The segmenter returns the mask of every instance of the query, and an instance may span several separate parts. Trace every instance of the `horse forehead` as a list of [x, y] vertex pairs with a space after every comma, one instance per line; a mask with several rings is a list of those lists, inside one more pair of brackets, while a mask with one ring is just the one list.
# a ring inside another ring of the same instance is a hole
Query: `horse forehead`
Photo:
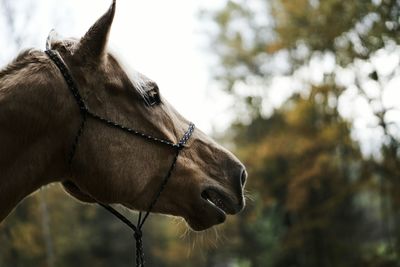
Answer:
[[79, 43], [79, 39], [75, 38], [54, 39], [49, 39], [48, 37], [48, 48], [51, 49], [58, 50], [56, 49], [61, 47], [65, 48], [71, 54], [73, 54], [75, 50]]

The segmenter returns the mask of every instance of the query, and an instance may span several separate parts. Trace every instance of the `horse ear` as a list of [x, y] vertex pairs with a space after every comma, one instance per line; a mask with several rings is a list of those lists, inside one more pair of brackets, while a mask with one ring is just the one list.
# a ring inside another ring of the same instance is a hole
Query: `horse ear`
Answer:
[[57, 42], [58, 41], [62, 40], [61, 36], [53, 29], [52, 29], [49, 34], [46, 41], [46, 50], [50, 50], [53, 49], [53, 44]]
[[116, 5], [116, 0], [113, 1], [108, 11], [99, 19], [96, 22], [88, 31], [85, 35], [80, 41], [77, 49], [75, 55], [82, 56], [87, 58], [91, 58], [95, 60], [99, 60], [104, 56], [107, 44], [109, 34], [114, 17]]

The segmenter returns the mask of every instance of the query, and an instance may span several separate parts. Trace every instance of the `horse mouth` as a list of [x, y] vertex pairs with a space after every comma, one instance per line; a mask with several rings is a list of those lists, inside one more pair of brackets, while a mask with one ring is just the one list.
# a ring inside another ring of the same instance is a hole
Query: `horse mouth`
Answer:
[[225, 193], [215, 188], [207, 188], [209, 189], [205, 189], [201, 194], [201, 197], [207, 202], [208, 206], [216, 210], [224, 219], [223, 221], [225, 221], [226, 215], [229, 214], [236, 214], [238, 211], [232, 199]]

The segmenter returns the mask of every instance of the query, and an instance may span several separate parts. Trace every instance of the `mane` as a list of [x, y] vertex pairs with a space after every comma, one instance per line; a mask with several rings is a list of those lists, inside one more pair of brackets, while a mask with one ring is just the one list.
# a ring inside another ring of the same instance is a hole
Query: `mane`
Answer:
[[22, 51], [14, 60], [2, 69], [0, 71], [0, 79], [1, 79], [7, 76], [15, 74], [22, 69], [27, 67], [29, 65], [32, 69], [33, 67], [32, 71], [35, 71], [38, 67], [39, 69], [44, 65], [36, 63], [44, 63], [46, 59], [43, 55], [43, 52], [40, 51], [35, 49], [29, 49]]

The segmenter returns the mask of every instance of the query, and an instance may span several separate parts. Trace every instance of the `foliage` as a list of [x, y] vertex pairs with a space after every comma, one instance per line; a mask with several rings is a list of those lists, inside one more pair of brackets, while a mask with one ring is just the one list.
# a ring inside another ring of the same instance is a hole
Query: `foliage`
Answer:
[[[253, 129], [252, 125], [239, 127], [238, 143], [242, 140], [249, 140], [241, 154], [246, 159], [251, 179], [251, 189], [264, 188], [256, 202], [257, 207], [242, 219], [247, 221], [242, 226], [251, 225], [250, 220], [257, 218], [254, 225], [261, 225], [250, 230], [252, 236], [260, 236], [260, 232], [269, 230], [263, 237], [273, 236], [280, 233], [269, 246], [260, 245], [259, 251], [252, 250], [246, 256], [253, 255], [252, 266], [260, 266], [267, 261], [274, 266], [342, 266], [348, 264], [352, 266], [363, 266], [362, 245], [366, 238], [362, 232], [372, 230], [366, 224], [376, 223], [364, 208], [355, 202], [356, 194], [362, 190], [369, 179], [361, 175], [362, 159], [357, 145], [350, 137], [350, 125], [340, 117], [334, 107], [320, 106], [328, 97], [329, 87], [314, 87], [308, 96], [295, 95], [280, 109], [267, 119], [257, 118], [255, 125], [262, 123], [269, 126], [263, 129], [263, 138], [259, 140], [246, 137]], [[248, 245], [254, 248], [254, 242], [250, 241]], [[267, 250], [273, 255], [263, 255]]]
[[[267, 1], [263, 0], [245, 1], [228, 1], [225, 7], [207, 14], [216, 22], [218, 30], [211, 34], [219, 61], [219, 68], [214, 77], [227, 90], [238, 98], [235, 104], [243, 102], [252, 118], [238, 116], [238, 122], [232, 129], [236, 134], [237, 151], [246, 162], [250, 172], [249, 186], [254, 192], [255, 201], [239, 220], [245, 220], [241, 234], [245, 245], [239, 247], [245, 252], [240, 257], [250, 260], [252, 266], [396, 266], [400, 261], [399, 249], [398, 184], [399, 148], [398, 131], [393, 130], [388, 114], [394, 107], [386, 107], [381, 100], [388, 84], [398, 77], [399, 66], [384, 74], [373, 62], [378, 53], [399, 51], [399, 1], [373, 1], [303, 0], [299, 1], [279, 0]], [[360, 144], [354, 138], [352, 121], [343, 118], [340, 112], [340, 103], [350, 88], [355, 88], [359, 96], [365, 99], [377, 121], [377, 125], [384, 133], [379, 158], [360, 154]], [[280, 107], [266, 114], [262, 111], [268, 103], [269, 89], [275, 77], [289, 77], [293, 84], [301, 84], [300, 93], [296, 93]], [[333, 58], [334, 67], [323, 73], [323, 77], [317, 81], [302, 76], [316, 70], [315, 63], [323, 65], [326, 57]], [[348, 84], [341, 82], [341, 73], [344, 69], [356, 77]], [[380, 91], [374, 95], [369, 94], [371, 84]], [[360, 68], [367, 65], [369, 73], [365, 74]], [[258, 248], [249, 250], [245, 247]]]

